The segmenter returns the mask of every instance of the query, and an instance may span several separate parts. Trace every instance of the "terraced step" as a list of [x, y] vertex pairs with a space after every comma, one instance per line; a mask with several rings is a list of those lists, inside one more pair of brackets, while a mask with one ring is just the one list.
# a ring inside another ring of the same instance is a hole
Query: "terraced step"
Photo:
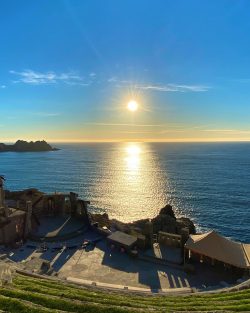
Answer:
[[97, 302], [80, 301], [75, 299], [67, 299], [64, 294], [56, 295], [52, 295], [45, 291], [43, 292], [36, 292], [24, 290], [13, 288], [7, 288], [3, 289], [0, 289], [0, 297], [3, 296], [7, 297], [13, 300], [31, 302], [31, 303], [39, 306], [50, 310], [50, 312], [58, 311], [62, 309], [66, 312], [97, 312], [102, 313], [107, 312], [118, 313], [122, 313], [126, 312], [131, 313], [142, 312], [141, 309], [134, 308], [130, 310], [129, 308], [125, 307], [124, 308], [116, 305], [107, 305], [102, 303], [101, 305]]
[[150, 312], [158, 313], [167, 312], [227, 312], [250, 311], [250, 289], [235, 292], [214, 294], [198, 294], [165, 296], [159, 295], [150, 295], [145, 296], [127, 292], [116, 292], [108, 290], [103, 291], [93, 288], [82, 287], [57, 280], [41, 279], [17, 274], [13, 280], [13, 284], [0, 289], [0, 310], [16, 313], [20, 313], [27, 312], [31, 313], [36, 312], [40, 313], [51, 312], [58, 312], [62, 313], [71, 312], [102, 313], [106, 312], [113, 313], [118, 313], [129, 312], [127, 313]]

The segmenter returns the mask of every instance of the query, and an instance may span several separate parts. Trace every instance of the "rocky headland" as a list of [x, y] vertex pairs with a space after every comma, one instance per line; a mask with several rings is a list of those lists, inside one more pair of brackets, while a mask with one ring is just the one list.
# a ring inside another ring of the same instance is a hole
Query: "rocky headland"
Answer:
[[3, 144], [5, 143], [0, 143], [0, 152], [37, 152], [52, 151], [56, 151], [60, 149], [54, 148], [53, 148], [45, 141], [38, 141], [32, 142], [34, 141], [29, 142], [21, 140], [18, 140], [15, 144], [11, 145]]

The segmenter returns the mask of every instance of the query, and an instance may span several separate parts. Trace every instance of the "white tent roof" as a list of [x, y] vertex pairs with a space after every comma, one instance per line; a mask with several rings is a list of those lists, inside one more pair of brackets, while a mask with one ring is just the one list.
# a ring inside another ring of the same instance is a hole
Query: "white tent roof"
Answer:
[[212, 231], [207, 233], [199, 235], [190, 235], [188, 240], [185, 245], [185, 249], [186, 248], [196, 253], [203, 255], [222, 262], [242, 268], [250, 268], [250, 244], [244, 244], [232, 241], [220, 235], [214, 231]]

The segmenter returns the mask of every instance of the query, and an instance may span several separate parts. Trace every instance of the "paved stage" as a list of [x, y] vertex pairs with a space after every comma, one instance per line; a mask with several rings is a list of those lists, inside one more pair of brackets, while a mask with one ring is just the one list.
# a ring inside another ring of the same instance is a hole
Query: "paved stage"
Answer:
[[76, 238], [62, 242], [50, 242], [46, 244], [48, 249], [47, 251], [40, 251], [40, 243], [31, 242], [27, 242], [22, 248], [13, 250], [4, 251], [8, 253], [10, 259], [18, 263], [25, 269], [25, 262], [33, 258], [41, 258], [49, 261], [51, 265], [57, 273], [58, 277], [63, 279], [74, 278], [80, 279], [83, 281], [96, 282], [97, 284], [127, 286], [151, 290], [155, 292], [171, 288], [186, 288], [190, 287], [199, 289], [211, 286], [216, 286], [221, 289], [220, 281], [229, 283], [233, 283], [228, 274], [221, 272], [217, 272], [213, 269], [204, 265], [200, 265], [197, 269], [196, 274], [186, 274], [183, 270], [168, 266], [131, 258], [125, 253], [121, 253], [117, 251], [113, 251], [109, 248], [104, 238], [95, 245], [89, 245], [84, 249], [80, 248], [82, 244], [85, 240], [93, 240], [100, 239], [100, 236], [94, 232], [87, 232]]
[[[12, 249], [0, 248], [0, 253], [7, 254], [10, 259], [18, 263], [20, 267], [25, 269], [25, 263], [32, 258], [41, 258], [49, 261], [57, 276], [62, 279], [75, 278], [87, 281], [105, 284], [113, 284], [121, 286], [129, 286], [137, 288], [146, 288], [155, 291], [172, 288], [186, 288], [190, 287], [199, 289], [211, 286], [215, 286], [222, 287], [221, 282], [233, 283], [235, 278], [222, 271], [220, 272], [204, 264], [199, 264], [196, 268], [196, 274], [187, 274], [181, 269], [171, 266], [153, 263], [130, 257], [125, 253], [111, 250], [105, 239], [97, 233], [93, 231], [87, 231], [74, 238], [63, 241], [57, 241], [52, 239], [54, 237], [73, 232], [83, 226], [81, 221], [71, 218], [56, 218], [50, 217], [42, 220], [36, 235], [42, 236], [53, 236], [51, 241], [46, 243], [46, 252], [42, 248], [43, 243], [28, 241], [20, 249]], [[178, 260], [180, 251], [175, 251], [158, 247], [154, 247], [154, 250], [150, 250], [145, 253], [156, 255], [159, 253], [165, 258], [173, 260]], [[92, 242], [83, 249], [82, 244], [87, 241]]]
[[173, 247], [169, 247], [162, 244], [156, 243], [153, 244], [153, 249], [151, 249], [147, 250], [144, 254], [147, 256], [159, 258], [161, 260], [166, 261], [171, 263], [180, 264], [182, 263], [182, 259], [181, 250], [180, 248]]
[[84, 226], [84, 224], [82, 220], [69, 216], [58, 216], [56, 217], [51, 216], [47, 217], [44, 217], [40, 219], [39, 220], [40, 224], [37, 230], [32, 234], [38, 237], [51, 237], [62, 236], [66, 235], [70, 233], [76, 232]]

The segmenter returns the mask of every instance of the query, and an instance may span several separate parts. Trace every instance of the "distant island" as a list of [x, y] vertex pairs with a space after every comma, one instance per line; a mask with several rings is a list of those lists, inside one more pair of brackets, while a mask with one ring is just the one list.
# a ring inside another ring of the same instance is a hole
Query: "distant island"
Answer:
[[34, 141], [29, 142], [21, 140], [18, 140], [15, 144], [11, 145], [7, 145], [3, 143], [0, 143], [0, 152], [37, 152], [52, 151], [56, 151], [60, 149], [54, 148], [53, 148], [45, 141], [38, 141], [32, 142]]

